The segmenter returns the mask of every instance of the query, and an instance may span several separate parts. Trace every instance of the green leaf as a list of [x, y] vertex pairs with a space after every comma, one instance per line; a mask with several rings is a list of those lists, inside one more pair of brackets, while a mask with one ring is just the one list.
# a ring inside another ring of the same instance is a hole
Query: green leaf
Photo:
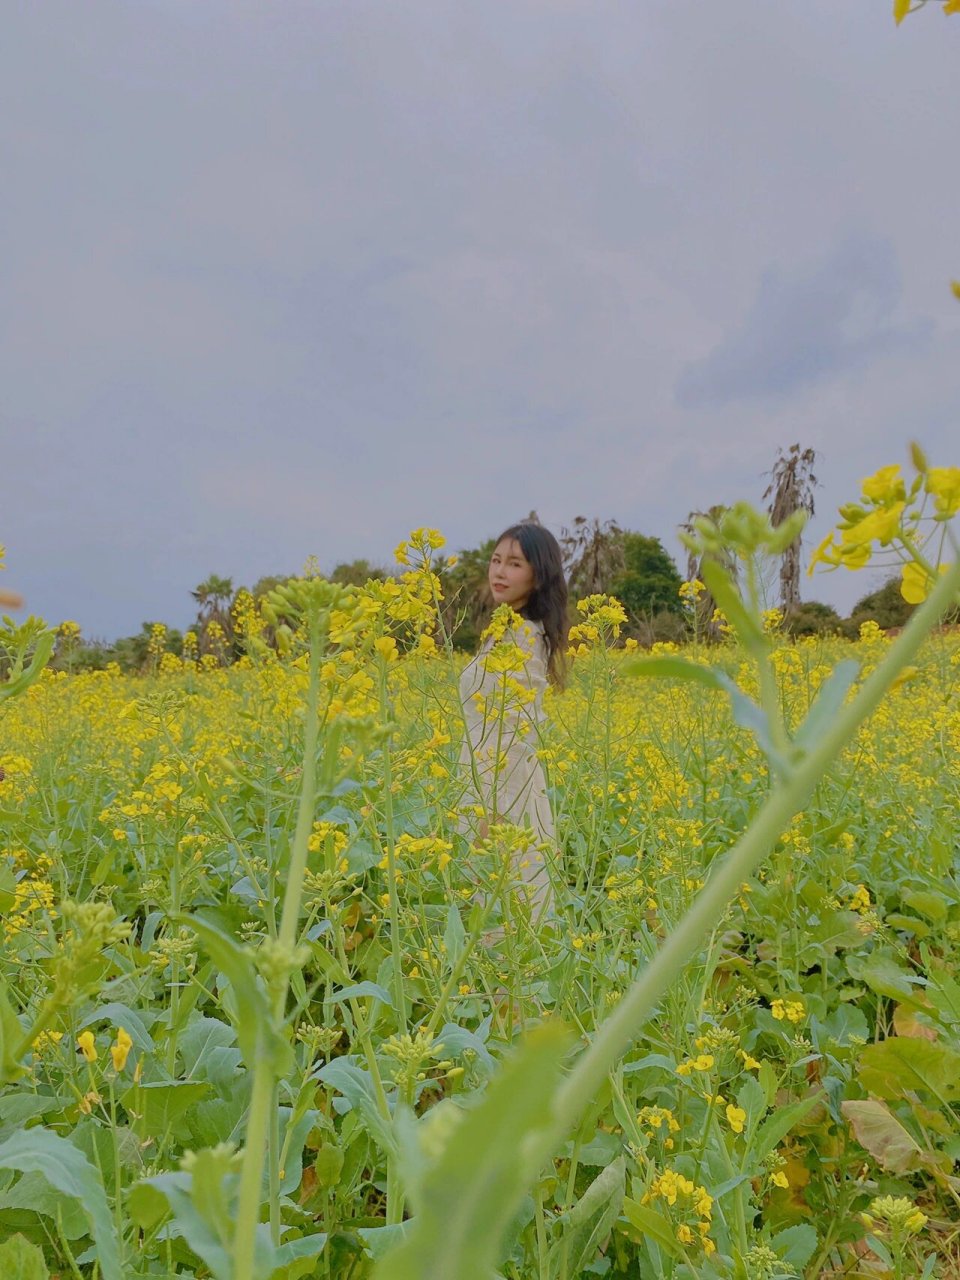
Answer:
[[208, 1078], [207, 1068], [215, 1049], [231, 1048], [236, 1044], [237, 1036], [233, 1027], [217, 1019], [201, 1016], [190, 1022], [178, 1038], [178, 1048], [185, 1075], [193, 1077]]
[[818, 1237], [815, 1228], [807, 1223], [785, 1228], [770, 1239], [769, 1245], [785, 1262], [802, 1272], [814, 1254], [818, 1243]]
[[205, 1082], [174, 1081], [170, 1082], [155, 1082], [129, 1086], [121, 1096], [121, 1101], [128, 1112], [142, 1117], [142, 1124], [146, 1135], [158, 1139], [163, 1138], [171, 1127], [179, 1119], [210, 1091], [210, 1085]]
[[237, 1032], [238, 1043], [246, 1065], [252, 1069], [259, 1057], [266, 1055], [276, 1076], [284, 1076], [292, 1067], [294, 1059], [290, 1044], [276, 1027], [268, 998], [258, 975], [251, 950], [239, 945], [214, 924], [197, 915], [181, 915], [174, 918], [193, 928], [208, 954], [229, 982], [235, 1009], [230, 1014]]
[[936, 923], [944, 921], [947, 915], [947, 903], [943, 895], [935, 892], [918, 890], [914, 891], [908, 890], [902, 893], [902, 899], [905, 905]]
[[0, 686], [0, 701], [19, 695], [38, 679], [51, 656], [56, 638], [55, 632], [48, 631], [41, 634], [37, 640], [35, 649], [29, 665], [16, 677]]
[[794, 744], [807, 752], [814, 749], [842, 706], [846, 696], [860, 672], [860, 663], [854, 660], [845, 660], [838, 663], [830, 675], [821, 685], [806, 717], [794, 735]]
[[948, 1027], [960, 1023], [960, 984], [943, 970], [927, 966], [928, 977], [927, 981], [926, 994], [932, 1008], [942, 1023]]
[[672, 1226], [668, 1219], [658, 1211], [650, 1208], [633, 1199], [626, 1198], [623, 1203], [623, 1213], [630, 1225], [642, 1235], [651, 1239], [670, 1257], [679, 1257], [681, 1250]]
[[785, 1136], [817, 1105], [822, 1101], [822, 1095], [817, 1094], [803, 1099], [786, 1107], [779, 1109], [762, 1122], [751, 1145], [751, 1150], [756, 1157], [761, 1159], [776, 1148]]
[[459, 909], [455, 902], [451, 902], [448, 907], [447, 916], [443, 939], [445, 952], [445, 963], [448, 969], [452, 969], [460, 959], [466, 940], [466, 934], [462, 921]]
[[13, 867], [9, 861], [5, 860], [0, 863], [0, 915], [6, 916], [16, 903], [16, 880]]
[[[181, 1237], [206, 1265], [217, 1280], [231, 1280], [233, 1268], [229, 1250], [232, 1215], [227, 1211], [213, 1226], [194, 1202], [191, 1173], [186, 1172], [158, 1174], [137, 1184], [131, 1189], [128, 1200], [131, 1215], [138, 1224], [149, 1229], [162, 1222], [168, 1209], [172, 1216], [172, 1233]], [[205, 1210], [212, 1204], [221, 1208], [232, 1198], [223, 1188], [222, 1169], [215, 1170], [216, 1177], [210, 1178], [211, 1169], [201, 1167]], [[266, 1270], [266, 1258], [263, 1241], [258, 1230], [256, 1270], [262, 1275]], [[213, 1152], [200, 1152], [196, 1158], [214, 1156]], [[231, 1175], [231, 1182], [236, 1183], [236, 1175]]]
[[864, 1089], [882, 1099], [893, 1100], [903, 1098], [906, 1090], [921, 1090], [939, 1101], [950, 1102], [960, 1100], [960, 1054], [939, 1043], [912, 1037], [891, 1037], [879, 1043], [867, 1046], [860, 1055], [858, 1066], [859, 1080]]
[[0, 1245], [0, 1274], [7, 1280], [49, 1280], [49, 1273], [41, 1250], [35, 1245], [26, 1240], [23, 1235], [18, 1234]]
[[751, 1075], [747, 1075], [737, 1093], [736, 1098], [737, 1106], [746, 1112], [747, 1117], [746, 1126], [747, 1135], [751, 1135], [759, 1124], [767, 1110], [767, 1097], [764, 1089], [758, 1080]]
[[351, 999], [371, 997], [376, 999], [392, 1009], [393, 1005], [391, 998], [387, 990], [381, 985], [372, 981], [363, 981], [331, 993], [323, 1000], [324, 1005], [335, 1004], [341, 1004]]
[[338, 1090], [360, 1115], [367, 1130], [385, 1153], [393, 1159], [397, 1154], [397, 1143], [391, 1119], [382, 1114], [371, 1074], [357, 1065], [349, 1056], [341, 1056], [324, 1065], [316, 1074], [320, 1080]]
[[78, 1201], [65, 1196], [54, 1187], [41, 1173], [30, 1171], [22, 1174], [15, 1183], [0, 1195], [0, 1210], [25, 1210], [48, 1217], [58, 1224], [66, 1239], [73, 1240], [89, 1234], [89, 1220]]
[[377, 1261], [384, 1257], [388, 1252], [408, 1236], [413, 1226], [412, 1220], [408, 1220], [401, 1223], [374, 1228], [358, 1228], [357, 1233], [363, 1242], [365, 1251], [373, 1260]]
[[146, 1052], [153, 1052], [155, 1047], [152, 1039], [143, 1020], [142, 1014], [119, 1002], [110, 1002], [89, 1013], [77, 1024], [78, 1030], [82, 1030], [100, 1021], [108, 1021], [112, 1028], [123, 1027], [130, 1036], [135, 1047]]
[[864, 982], [873, 990], [879, 994], [895, 1000], [909, 1000], [914, 997], [917, 980], [914, 975], [901, 968], [890, 953], [883, 951], [875, 951], [865, 958], [850, 955], [847, 961], [848, 970], [854, 979]]
[[42, 1127], [35, 1127], [12, 1136], [0, 1146], [0, 1169], [41, 1173], [56, 1190], [79, 1201], [89, 1221], [103, 1280], [121, 1280], [120, 1251], [105, 1193], [98, 1172], [82, 1153], [67, 1140]]
[[713, 668], [670, 655], [634, 658], [623, 662], [621, 670], [626, 675], [640, 677], [646, 676], [679, 680], [698, 683], [714, 690], [725, 691], [725, 686], [721, 681]]
[[576, 1204], [556, 1221], [562, 1233], [551, 1247], [548, 1262], [551, 1276], [578, 1276], [595, 1258], [600, 1247], [609, 1234], [620, 1213], [625, 1194], [625, 1159], [621, 1156], [606, 1167], [590, 1185]]
[[704, 558], [701, 562], [700, 569], [702, 578], [720, 609], [734, 629], [745, 648], [755, 656], [762, 654], [768, 645], [760, 623], [746, 608], [727, 571], [715, 560]]
[[480, 1104], [465, 1115], [433, 1165], [427, 1169], [409, 1235], [378, 1264], [373, 1275], [380, 1280], [489, 1280], [499, 1259], [502, 1241], [541, 1162], [544, 1132], [553, 1124], [552, 1098], [571, 1039], [566, 1028], [548, 1023], [534, 1029], [519, 1049], [506, 1060], [489, 1085]]
[[0, 977], [0, 1084], [11, 1083], [23, 1074], [23, 1068], [17, 1054], [24, 1037], [24, 1030], [7, 997], [5, 981]]
[[[298, 1261], [315, 1259], [326, 1247], [327, 1237], [326, 1233], [315, 1233], [280, 1244], [273, 1252], [273, 1268], [269, 1273], [271, 1280], [279, 1280], [279, 1276], [289, 1276], [294, 1273], [293, 1264]], [[295, 1274], [302, 1276], [315, 1273], [311, 1264], [306, 1269], [296, 1268]]]
[[911, 1172], [923, 1165], [923, 1152], [909, 1133], [892, 1114], [883, 1102], [874, 1100], [843, 1101], [840, 1108], [850, 1123], [858, 1142], [872, 1155], [885, 1170], [895, 1173]]

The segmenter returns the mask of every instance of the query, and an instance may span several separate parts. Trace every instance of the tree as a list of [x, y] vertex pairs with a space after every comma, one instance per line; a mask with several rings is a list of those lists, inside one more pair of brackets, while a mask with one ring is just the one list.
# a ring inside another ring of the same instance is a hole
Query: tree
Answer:
[[344, 586], [353, 586], [362, 587], [370, 580], [385, 580], [389, 575], [387, 570], [381, 567], [371, 565], [367, 559], [357, 559], [353, 561], [341, 563], [336, 566], [330, 575], [330, 581]]
[[592, 521], [583, 516], [576, 516], [570, 529], [563, 527], [559, 538], [570, 594], [576, 599], [595, 594], [615, 594], [614, 585], [625, 573], [626, 567], [623, 532], [614, 519], [601, 523], [596, 517]]
[[901, 578], [899, 573], [887, 578], [879, 588], [867, 594], [857, 601], [852, 610], [848, 622], [844, 628], [851, 637], [858, 635], [860, 624], [869, 621], [874, 621], [882, 628], [902, 627], [909, 619], [915, 607], [904, 600], [901, 591]]
[[682, 603], [679, 596], [681, 578], [676, 566], [658, 538], [631, 531], [624, 531], [622, 535], [624, 562], [624, 570], [613, 583], [613, 593], [620, 599], [628, 613], [635, 621], [660, 612], [683, 614]]
[[[801, 451], [799, 443], [794, 443], [785, 455], [781, 448], [769, 476], [770, 483], [763, 495], [764, 500], [770, 499], [768, 510], [773, 527], [777, 527], [797, 511], [802, 510], [812, 516], [814, 512], [814, 491], [817, 481], [812, 469], [816, 459], [815, 450], [808, 448]], [[786, 616], [800, 605], [800, 566], [802, 535], [798, 534], [782, 554], [780, 566], [780, 602]]]
[[233, 579], [212, 574], [190, 593], [199, 606], [196, 628], [200, 654], [210, 652], [215, 648], [219, 651], [225, 646], [232, 649], [233, 623], [229, 607], [234, 594]]
[[495, 545], [494, 539], [490, 538], [478, 547], [459, 551], [454, 566], [440, 565], [437, 569], [443, 593], [443, 613], [444, 625], [457, 648], [472, 648], [476, 646], [493, 602], [489, 589], [488, 568]]
[[841, 617], [832, 606], [819, 601], [803, 601], [787, 615], [783, 624], [785, 632], [791, 636], [820, 635], [841, 632], [843, 628]]
[[[695, 630], [698, 636], [707, 639], [720, 639], [719, 627], [713, 620], [717, 606], [713, 595], [705, 585], [694, 606], [696, 615]], [[695, 520], [705, 517], [717, 525], [728, 508], [723, 504], [714, 504], [706, 511], [695, 510], [690, 512], [686, 521], [679, 526], [680, 532], [690, 535], [695, 534]], [[687, 582], [703, 581], [701, 569], [703, 559], [698, 552], [688, 549], [687, 572]], [[725, 550], [722, 557], [723, 565], [735, 582], [737, 577], [737, 564], [732, 554]]]

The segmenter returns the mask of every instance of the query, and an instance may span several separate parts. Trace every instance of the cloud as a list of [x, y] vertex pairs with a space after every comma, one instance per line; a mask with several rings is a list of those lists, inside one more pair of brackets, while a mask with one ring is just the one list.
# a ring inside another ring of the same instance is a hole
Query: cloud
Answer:
[[676, 398], [683, 407], [715, 407], [737, 401], [789, 396], [871, 364], [895, 352], [917, 352], [931, 338], [932, 324], [924, 320], [904, 321], [896, 317], [903, 290], [895, 251], [889, 242], [861, 235], [847, 238], [813, 266], [790, 273], [773, 266], [763, 271], [755, 298], [741, 326], [725, 336], [710, 354], [685, 366], [676, 384]]

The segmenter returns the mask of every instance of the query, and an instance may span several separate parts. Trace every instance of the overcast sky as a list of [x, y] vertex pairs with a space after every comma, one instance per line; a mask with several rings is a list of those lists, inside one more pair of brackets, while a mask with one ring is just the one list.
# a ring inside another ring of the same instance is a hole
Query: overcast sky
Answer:
[[[777, 448], [798, 441], [821, 452], [813, 546], [866, 473], [906, 455], [912, 437], [940, 464], [960, 463], [960, 310], [948, 287], [960, 270], [958, 137], [960, 22], [931, 5], [895, 29], [887, 0], [643, 0], [338, 0], [83, 0], [6, 0], [0, 58], [0, 537], [8, 546], [6, 582], [52, 623], [73, 617], [90, 637], [132, 633], [148, 618], [185, 626], [195, 612], [189, 591], [212, 571], [249, 585], [262, 574], [296, 572], [311, 553], [327, 568], [355, 556], [388, 563], [394, 546], [415, 525], [439, 526], [454, 549], [475, 545], [533, 508], [555, 532], [581, 513], [659, 536], [680, 562], [675, 527], [692, 508], [760, 496]], [[804, 583], [804, 594], [848, 608], [878, 577], [843, 572]]]

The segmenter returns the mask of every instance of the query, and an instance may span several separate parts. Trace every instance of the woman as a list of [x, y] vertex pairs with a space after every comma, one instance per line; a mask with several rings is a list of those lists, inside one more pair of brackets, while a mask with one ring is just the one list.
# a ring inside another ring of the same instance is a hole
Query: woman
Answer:
[[537, 755], [538, 728], [544, 717], [542, 696], [548, 682], [562, 688], [567, 627], [567, 591], [560, 548], [554, 536], [537, 523], [521, 522], [505, 530], [498, 538], [488, 567], [488, 581], [495, 605], [508, 605], [525, 620], [502, 636], [505, 645], [514, 644], [522, 651], [522, 662], [505, 671], [491, 654], [497, 637], [487, 632], [477, 656], [465, 667], [460, 680], [460, 695], [467, 732], [459, 758], [466, 785], [465, 805], [482, 807], [484, 816], [472, 826], [465, 812], [458, 825], [462, 834], [485, 836], [491, 823], [502, 820], [532, 829], [535, 845], [517, 858], [515, 868], [527, 894], [534, 923], [553, 912], [553, 896], [543, 845], [555, 852], [555, 830], [543, 770]]

